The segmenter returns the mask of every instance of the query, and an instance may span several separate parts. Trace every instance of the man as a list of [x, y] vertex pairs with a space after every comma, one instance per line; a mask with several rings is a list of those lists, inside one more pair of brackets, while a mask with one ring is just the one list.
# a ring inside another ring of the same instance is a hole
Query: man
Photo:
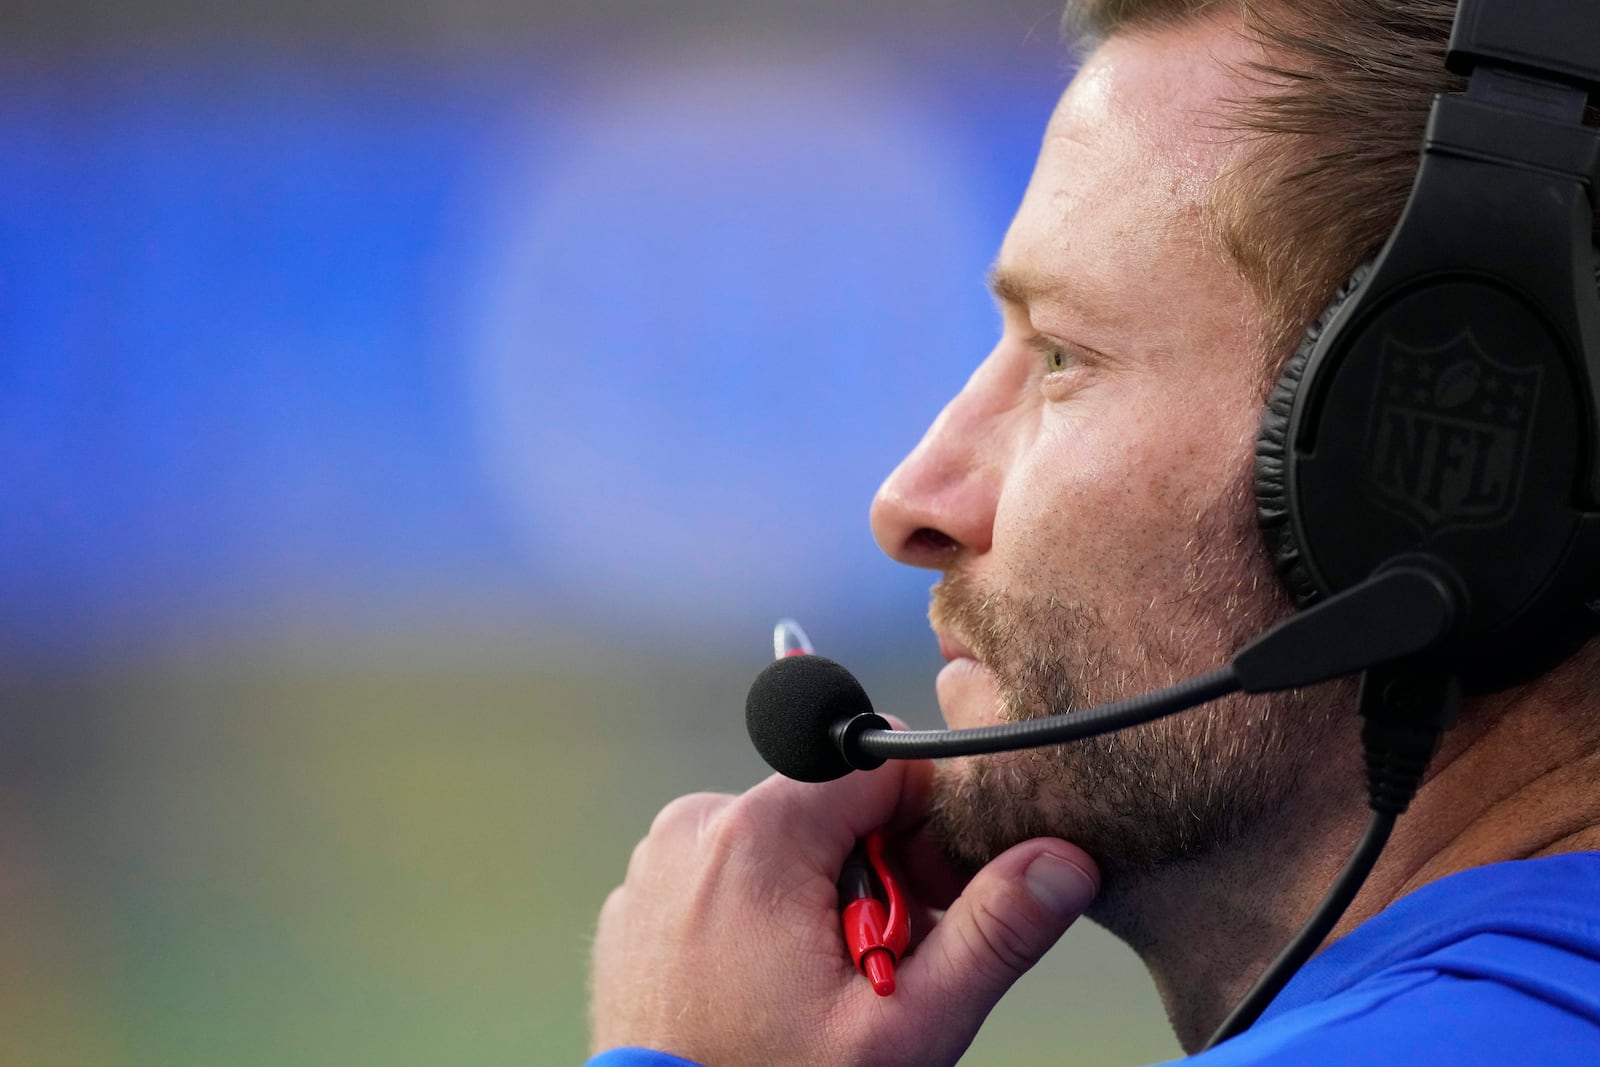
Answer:
[[[1263, 398], [1294, 339], [1353, 267], [1376, 252], [1405, 202], [1430, 93], [1449, 86], [1440, 61], [1455, 5], [1434, 0], [1102, 0], [1074, 9], [1095, 44], [1050, 121], [1033, 178], [991, 276], [1005, 326], [998, 344], [879, 493], [871, 516], [877, 541], [897, 560], [942, 571], [930, 615], [947, 660], [936, 687], [945, 720], [957, 728], [1065, 711], [1165, 685], [1213, 667], [1290, 609], [1255, 529], [1249, 473]], [[1001, 994], [1084, 912], [1126, 940], [1148, 964], [1184, 1048], [1196, 1050], [1320, 899], [1367, 820], [1350, 683], [1299, 692], [1241, 698], [1064, 749], [884, 768], [819, 786], [772, 778], [742, 796], [686, 796], [663, 810], [601, 914], [594, 955], [594, 1048], [647, 1048], [700, 1064], [954, 1063]], [[1600, 855], [1600, 756], [1600, 714], [1588, 693], [1600, 670], [1600, 644], [1594, 642], [1529, 685], [1468, 701], [1383, 857], [1327, 947], [1252, 1030], [1200, 1057], [1210, 1063], [1600, 1062]], [[925, 914], [893, 998], [878, 999], [841, 954], [834, 880], [855, 839], [883, 826], [901, 843], [900, 859]], [[680, 1062], [628, 1051], [617, 1063]]]

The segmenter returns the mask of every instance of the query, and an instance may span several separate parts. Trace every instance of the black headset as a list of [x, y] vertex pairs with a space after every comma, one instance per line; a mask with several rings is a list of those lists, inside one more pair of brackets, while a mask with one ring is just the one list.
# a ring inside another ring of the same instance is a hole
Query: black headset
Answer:
[[1470, 78], [1467, 91], [1435, 97], [1411, 199], [1382, 252], [1344, 285], [1286, 364], [1263, 417], [1255, 461], [1259, 520], [1281, 575], [1302, 607], [1356, 585], [1397, 560], [1425, 560], [1455, 583], [1463, 610], [1449, 658], [1469, 685], [1495, 687], [1526, 680], [1554, 665], [1595, 632], [1600, 585], [1600, 312], [1593, 231], [1600, 166], [1600, 131], [1583, 124], [1589, 95], [1600, 90], [1600, 4], [1592, 0], [1462, 0], [1457, 13], [1446, 66]]

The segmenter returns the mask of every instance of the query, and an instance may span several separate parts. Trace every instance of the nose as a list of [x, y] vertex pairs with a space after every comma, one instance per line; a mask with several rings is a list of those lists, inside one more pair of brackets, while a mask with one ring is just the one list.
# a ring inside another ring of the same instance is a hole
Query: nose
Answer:
[[1001, 479], [1000, 458], [995, 447], [1001, 438], [990, 396], [991, 361], [987, 361], [937, 417], [915, 449], [893, 471], [878, 490], [871, 507], [871, 527], [878, 545], [888, 556], [908, 565], [936, 569], [948, 568], [959, 554], [982, 554], [990, 549]]

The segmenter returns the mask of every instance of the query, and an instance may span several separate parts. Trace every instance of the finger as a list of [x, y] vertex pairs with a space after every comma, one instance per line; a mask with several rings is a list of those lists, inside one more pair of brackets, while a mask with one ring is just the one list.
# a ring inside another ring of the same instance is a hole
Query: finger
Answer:
[[734, 802], [734, 797], [726, 794], [703, 792], [678, 797], [663, 807], [654, 818], [647, 834], [633, 848], [624, 879], [635, 877], [636, 872], [652, 864], [652, 857], [664, 848], [671, 854], [681, 854], [685, 843], [696, 839], [713, 817]]
[[[940, 843], [927, 829], [930, 803], [937, 784], [937, 769], [930, 771], [928, 781], [917, 783], [921, 792], [915, 802], [903, 805], [887, 827], [890, 858], [906, 889], [917, 901], [921, 911], [941, 914], [959, 894], [971, 877], [970, 871], [958, 869]], [[895, 730], [907, 729], [904, 721], [893, 715], [884, 715]], [[913, 942], [917, 941], [930, 924], [921, 923], [914, 927]]]
[[[907, 774], [914, 776], [909, 793], [904, 793], [902, 799], [909, 801], [897, 808], [890, 823], [871, 829], [885, 829], [893, 838], [908, 838], [920, 831], [926, 822], [936, 779], [936, 766], [930, 761], [898, 761], [916, 765], [906, 767]], [[903, 731], [909, 729], [904, 720], [894, 715], [883, 715], [894, 730]]]
[[858, 771], [828, 783], [801, 783], [774, 774], [740, 798], [759, 813], [757, 820], [770, 834], [783, 836], [791, 847], [801, 850], [820, 871], [836, 865], [859, 838], [889, 825], [915, 826], [925, 819], [933, 790], [934, 766], [930, 760], [892, 760], [872, 771]]
[[751, 790], [744, 799], [760, 812], [759, 821], [773, 835], [782, 836], [792, 847], [805, 855], [820, 870], [834, 869], [858, 839], [894, 823], [899, 812], [923, 812], [927, 808], [933, 773], [931, 764], [920, 762], [893, 762], [873, 771], [854, 773], [838, 781], [820, 784], [795, 782], [775, 775]]
[[975, 1030], [1005, 991], [1043, 955], [1091, 902], [1099, 887], [1097, 867], [1081, 849], [1056, 839], [1035, 839], [1013, 847], [978, 872], [904, 966], [903, 988], [936, 1015], [964, 1020]]
[[709, 817], [735, 800], [731, 794], [705, 792], [682, 795], [666, 804], [654, 818], [649, 831], [649, 837], [676, 837], [692, 828], [696, 834], [700, 831]]

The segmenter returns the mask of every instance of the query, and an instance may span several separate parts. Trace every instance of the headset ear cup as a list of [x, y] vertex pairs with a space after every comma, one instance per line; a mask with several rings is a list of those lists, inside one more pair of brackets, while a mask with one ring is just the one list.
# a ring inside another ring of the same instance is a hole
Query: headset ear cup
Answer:
[[1371, 262], [1362, 266], [1341, 286], [1330, 303], [1308, 329], [1295, 352], [1284, 365], [1263, 412], [1257, 440], [1255, 459], [1255, 485], [1258, 519], [1266, 545], [1279, 574], [1297, 605], [1303, 607], [1315, 602], [1322, 594], [1304, 556], [1296, 531], [1286, 474], [1290, 417], [1308, 362], [1327, 329], [1362, 285], [1371, 270]]

